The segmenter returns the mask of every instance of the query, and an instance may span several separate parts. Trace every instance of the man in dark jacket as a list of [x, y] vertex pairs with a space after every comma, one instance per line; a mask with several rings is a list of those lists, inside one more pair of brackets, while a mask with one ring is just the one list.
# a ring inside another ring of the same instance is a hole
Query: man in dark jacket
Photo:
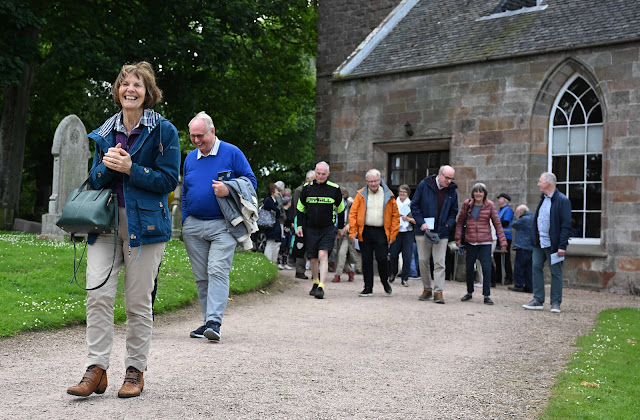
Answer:
[[309, 294], [318, 299], [323, 299], [328, 271], [328, 261], [329, 251], [333, 249], [336, 236], [341, 239], [344, 225], [344, 212], [345, 206], [339, 185], [327, 180], [330, 173], [329, 165], [324, 161], [318, 163], [315, 168], [315, 180], [304, 185], [297, 206], [297, 214], [298, 224], [296, 235], [300, 238], [304, 237], [307, 256], [311, 261], [311, 269], [314, 280], [313, 286]]
[[522, 306], [527, 309], [542, 310], [545, 298], [544, 279], [543, 270], [545, 261], [549, 260], [551, 275], [551, 291], [550, 295], [551, 307], [551, 312], [560, 314], [560, 307], [562, 300], [562, 264], [568, 244], [571, 228], [571, 204], [568, 198], [556, 189], [556, 176], [550, 172], [546, 172], [541, 175], [537, 184], [541, 193], [541, 200], [536, 210], [531, 237], [533, 243], [532, 266], [532, 274], [534, 298], [527, 304]]
[[[445, 280], [445, 263], [447, 246], [450, 233], [454, 229], [458, 208], [457, 186], [454, 182], [455, 171], [450, 165], [445, 165], [439, 168], [439, 174], [425, 177], [418, 186], [411, 203], [411, 210], [417, 225], [420, 229], [415, 236], [419, 258], [420, 272], [424, 290], [419, 300], [428, 300], [434, 295], [434, 302], [444, 304], [443, 291]], [[423, 234], [428, 232], [437, 234], [439, 240], [436, 244], [432, 237], [428, 238]], [[432, 256], [434, 263], [433, 282], [430, 274], [429, 263]], [[434, 288], [431, 283], [435, 283]]]
[[511, 222], [511, 227], [516, 230], [516, 234], [514, 244], [514, 249], [516, 254], [513, 274], [514, 286], [507, 287], [511, 291], [532, 293], [532, 253], [531, 232], [533, 228], [533, 215], [527, 206], [523, 204], [517, 207], [515, 214], [517, 218]]

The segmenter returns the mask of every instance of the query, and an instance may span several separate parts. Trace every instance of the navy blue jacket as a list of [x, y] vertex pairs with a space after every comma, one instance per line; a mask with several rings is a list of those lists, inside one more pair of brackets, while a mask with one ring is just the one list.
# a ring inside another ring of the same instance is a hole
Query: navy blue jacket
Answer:
[[[158, 113], [154, 113], [155, 117], [151, 127], [143, 126], [142, 131], [130, 150], [132, 165], [129, 175], [123, 174], [123, 190], [129, 235], [129, 247], [169, 241], [172, 232], [171, 217], [168, 207], [168, 194], [174, 190], [178, 184], [181, 158], [177, 129], [172, 124]], [[108, 169], [102, 161], [102, 155], [106, 153], [110, 147], [115, 147], [115, 128], [116, 114], [105, 122], [101, 127], [90, 133], [88, 137], [96, 142], [95, 152], [89, 182], [92, 190], [110, 186], [114, 178], [115, 171]], [[90, 235], [88, 242], [93, 243], [98, 235]]]
[[515, 219], [511, 222], [511, 227], [516, 230], [516, 235], [515, 239], [513, 243], [513, 249], [517, 250], [519, 249], [531, 251], [533, 248], [531, 240], [531, 235], [533, 227], [533, 215], [529, 210], [519, 218]]
[[448, 239], [450, 235], [455, 229], [455, 223], [458, 210], [458, 198], [456, 190], [458, 186], [452, 181], [446, 192], [440, 214], [437, 214], [437, 195], [435, 181], [437, 174], [434, 174], [423, 179], [418, 186], [411, 202], [411, 208], [412, 214], [416, 222], [416, 230], [425, 223], [425, 218], [432, 217], [437, 221], [433, 231], [437, 232], [439, 237]]
[[[551, 252], [554, 253], [561, 249], [566, 250], [568, 245], [571, 229], [571, 204], [568, 198], [562, 193], [556, 189], [551, 199], [550, 218], [550, 230]], [[536, 247], [540, 247], [540, 239], [537, 222], [540, 208], [546, 195], [541, 194], [541, 199], [536, 209], [531, 237], [532, 242]]]
[[274, 240], [277, 242], [281, 242], [281, 235], [282, 237], [280, 226], [280, 211], [276, 202], [270, 195], [269, 195], [264, 198], [263, 203], [263, 208], [267, 210], [272, 211], [275, 215], [275, 223], [274, 227], [265, 231], [266, 237], [269, 240]]

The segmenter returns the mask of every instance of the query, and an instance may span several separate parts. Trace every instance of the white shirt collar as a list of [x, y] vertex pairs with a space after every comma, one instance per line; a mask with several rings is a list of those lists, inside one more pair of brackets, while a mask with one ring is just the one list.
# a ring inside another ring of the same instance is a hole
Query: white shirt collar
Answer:
[[440, 190], [444, 188], [445, 187], [442, 187], [440, 186], [438, 177], [437, 175], [435, 179], [437, 187]]
[[216, 156], [218, 152], [220, 144], [220, 140], [219, 140], [216, 135], [215, 139], [214, 144], [210, 151], [207, 155], [203, 154], [200, 149], [198, 149], [197, 158], [198, 159], [209, 156]]

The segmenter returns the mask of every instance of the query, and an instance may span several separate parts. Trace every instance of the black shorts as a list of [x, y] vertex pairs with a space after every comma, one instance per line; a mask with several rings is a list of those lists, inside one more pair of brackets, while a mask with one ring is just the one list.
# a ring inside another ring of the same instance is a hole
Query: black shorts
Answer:
[[303, 230], [305, 241], [306, 253], [308, 259], [317, 259], [319, 250], [324, 250], [329, 251], [333, 249], [335, 240], [337, 233], [337, 228], [332, 225], [322, 228], [314, 228], [308, 227]]

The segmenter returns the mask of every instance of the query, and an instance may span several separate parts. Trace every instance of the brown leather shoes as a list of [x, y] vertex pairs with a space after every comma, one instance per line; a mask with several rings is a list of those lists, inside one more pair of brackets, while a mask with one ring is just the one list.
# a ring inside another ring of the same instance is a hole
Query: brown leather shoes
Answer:
[[340, 275], [336, 274], [332, 280], [332, 282], [335, 282], [336, 283], [341, 281]]
[[424, 301], [429, 300], [432, 296], [432, 290], [430, 289], [425, 289], [427, 290], [423, 290], [423, 292], [421, 296], [420, 295], [419, 300]]
[[122, 398], [126, 398], [135, 397], [139, 396], [143, 389], [144, 385], [143, 373], [135, 368], [130, 366], [127, 369], [124, 382], [122, 386], [118, 392], [118, 397]]
[[107, 387], [107, 371], [94, 365], [90, 365], [87, 369], [82, 379], [78, 385], [72, 386], [67, 389], [68, 394], [76, 396], [86, 397], [95, 392], [97, 394], [103, 394]]

